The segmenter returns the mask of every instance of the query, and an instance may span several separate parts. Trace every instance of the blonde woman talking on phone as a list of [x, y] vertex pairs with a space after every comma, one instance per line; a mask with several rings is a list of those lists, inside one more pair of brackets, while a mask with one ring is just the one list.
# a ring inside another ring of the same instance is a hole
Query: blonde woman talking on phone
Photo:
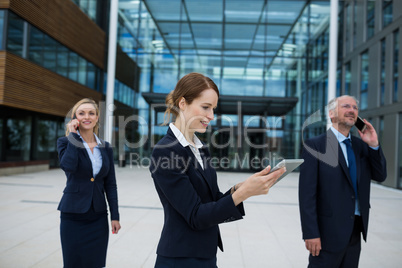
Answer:
[[64, 268], [97, 268], [106, 266], [106, 257], [109, 233], [108, 217], [106, 199], [109, 206], [112, 233], [117, 234], [120, 228], [118, 206], [118, 199], [112, 148], [109, 143], [101, 140], [97, 136], [99, 128], [99, 110], [97, 104], [91, 99], [82, 99], [72, 107], [72, 118], [66, 127], [66, 136], [58, 139], [57, 144], [60, 166], [65, 173], [67, 178], [66, 186], [58, 208], [61, 212], [60, 230]]

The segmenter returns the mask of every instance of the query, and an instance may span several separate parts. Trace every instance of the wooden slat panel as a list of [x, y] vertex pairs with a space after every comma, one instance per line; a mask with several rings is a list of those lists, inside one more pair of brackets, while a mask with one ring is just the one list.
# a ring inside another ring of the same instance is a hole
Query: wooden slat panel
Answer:
[[5, 65], [5, 53], [1, 53], [0, 51], [0, 103], [1, 105], [4, 97], [4, 83]]
[[0, 4], [10, 2], [9, 8], [14, 12], [33, 25], [76, 52], [99, 67], [104, 69], [104, 62], [106, 39], [106, 33], [99, 27], [70, 0], [11, 0], [7, 1], [1, 0]]
[[5, 65], [5, 71], [0, 77], [0, 84], [3, 83], [3, 96], [0, 100], [0, 103], [4, 105], [27, 110], [60, 116], [66, 116], [67, 113], [78, 100], [88, 97], [92, 98], [98, 102], [102, 99], [102, 94], [75, 82], [19, 57], [1, 50], [0, 55], [0, 74]]
[[9, 6], [10, 0], [0, 0], [0, 8], [9, 8]]

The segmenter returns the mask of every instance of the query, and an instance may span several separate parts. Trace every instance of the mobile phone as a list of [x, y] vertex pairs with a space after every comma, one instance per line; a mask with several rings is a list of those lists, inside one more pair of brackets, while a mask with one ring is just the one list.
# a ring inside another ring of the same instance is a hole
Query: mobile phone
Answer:
[[362, 119], [362, 117], [361, 119], [358, 115], [356, 122], [355, 121], [355, 126], [362, 132], [364, 132], [365, 128], [366, 130], [366, 125]]
[[[72, 120], [77, 119], [76, 115], [74, 113]], [[76, 129], [77, 131], [79, 128], [79, 126], [77, 126]]]

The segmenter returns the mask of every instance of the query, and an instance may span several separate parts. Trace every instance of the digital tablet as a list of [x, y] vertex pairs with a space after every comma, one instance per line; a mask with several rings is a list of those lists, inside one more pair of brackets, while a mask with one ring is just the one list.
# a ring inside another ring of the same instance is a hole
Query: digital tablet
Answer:
[[278, 169], [283, 168], [281, 167], [286, 167], [286, 172], [280, 177], [277, 180], [272, 186], [274, 185], [295, 169], [305, 161], [302, 159], [285, 159], [280, 162], [273, 168], [271, 170], [269, 173], [271, 173]]

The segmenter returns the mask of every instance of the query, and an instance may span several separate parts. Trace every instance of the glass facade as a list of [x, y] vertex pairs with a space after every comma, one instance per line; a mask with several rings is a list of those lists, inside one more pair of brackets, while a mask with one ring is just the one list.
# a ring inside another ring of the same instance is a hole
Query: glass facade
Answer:
[[397, 158], [398, 164], [397, 171], [396, 173], [398, 182], [397, 183], [397, 188], [402, 189], [402, 113], [400, 113], [399, 116], [399, 141], [398, 156], [398, 160]]
[[382, 7], [383, 23], [383, 27], [385, 27], [389, 25], [393, 20], [393, 0], [382, 0]]
[[3, 128], [4, 130], [3, 123], [4, 120], [1, 116], [0, 119], [0, 161], [2, 160], [3, 150], [3, 146], [5, 145], [3, 145], [5, 141], [5, 137], [3, 135]]
[[[299, 102], [291, 111], [281, 116], [270, 115], [272, 108], [257, 116], [224, 112], [217, 113], [208, 131], [201, 139], [212, 142], [211, 152], [213, 156], [229, 156], [228, 168], [236, 168], [236, 163], [231, 161], [238, 156], [262, 157], [271, 156], [299, 158], [303, 139], [318, 135], [326, 130], [326, 105], [328, 101], [328, 70], [330, 1], [268, 0], [241, 1], [193, 0], [119, 0], [117, 41], [123, 52], [129, 56], [140, 68], [139, 93], [135, 92], [132, 85], [127, 85], [116, 79], [114, 95], [115, 100], [138, 110], [140, 121], [133, 124], [134, 131], [125, 137], [132, 142], [146, 140], [142, 145], [129, 150], [140, 153], [140, 157], [148, 157], [154, 145], [166, 132], [167, 126], [162, 126], [163, 112], [154, 108], [152, 100], [143, 97], [150, 93], [167, 93], [174, 89], [178, 79], [190, 72], [200, 72], [212, 78], [218, 86], [221, 96], [234, 96], [240, 100], [246, 97], [298, 98]], [[400, 11], [395, 10], [396, 1], [370, 1], [348, 0], [339, 2], [338, 52], [336, 82], [336, 97], [342, 94], [355, 95], [360, 101], [361, 113], [377, 120], [381, 140], [387, 140], [389, 134], [383, 131], [384, 123], [389, 119], [382, 108], [398, 102], [399, 56]], [[91, 62], [8, 10], [0, 10], [0, 42], [1, 48], [33, 62], [49, 70], [106, 95], [107, 75]], [[19, 113], [8, 118], [1, 118], [0, 134], [3, 139], [0, 148], [1, 160], [21, 159], [51, 159], [55, 153], [54, 141], [62, 134], [63, 122], [56, 118], [50, 118], [37, 114]], [[108, 9], [109, 1], [83, 0], [72, 1], [107, 33]], [[14, 134], [23, 139], [28, 134], [38, 141], [24, 144], [30, 148], [15, 147], [10, 140]], [[234, 133], [219, 130], [230, 127]], [[21, 122], [31, 127], [20, 129]], [[47, 133], [50, 137], [46, 140], [46, 128], [53, 129]], [[250, 161], [246, 160], [244, 167], [250, 167]], [[246, 135], [241, 131], [248, 128]], [[379, 105], [381, 109], [372, 109]], [[258, 145], [267, 145], [264, 149]]]
[[92, 0], [71, 0], [76, 4], [77, 4], [84, 13], [88, 15], [89, 18], [96, 22], [97, 14], [97, 2], [101, 2], [102, 1]]
[[378, 133], [378, 137], [380, 144], [383, 144], [384, 142], [384, 117], [382, 116], [380, 117], [379, 118], [379, 122]]
[[7, 40], [7, 50], [12, 52], [20, 56], [22, 56], [23, 46], [24, 25], [24, 21], [18, 17], [18, 16], [11, 12], [9, 12], [8, 15], [8, 19]]
[[368, 108], [368, 102], [369, 72], [369, 55], [368, 51], [366, 51], [362, 53], [360, 58], [361, 64], [360, 63], [361, 68], [360, 85], [360, 109], [364, 110]]
[[[87, 78], [88, 74], [86, 66], [91, 64], [92, 68], [91, 73], [92, 82], [88, 84], [91, 85], [93, 90], [97, 90], [100, 77], [100, 69], [96, 67], [94, 68], [93, 64], [89, 62], [74, 52], [64, 46], [48, 35], [22, 19], [14, 13], [10, 11], [7, 11], [8, 16], [7, 31], [7, 51], [11, 52], [17, 55], [27, 59], [41, 66], [77, 82], [84, 85], [87, 85]], [[94, 70], [96, 79], [94, 80]], [[25, 40], [24, 36], [28, 36]]]
[[393, 102], [397, 102], [398, 100], [398, 91], [399, 71], [399, 30], [397, 31], [395, 31], [393, 35], [394, 44], [393, 63], [394, 61], [393, 72], [393, 81], [392, 100]]
[[357, 9], [358, 0], [354, 0], [352, 1], [353, 5], [353, 49], [355, 49], [357, 45], [357, 29], [358, 19], [362, 17], [358, 15], [358, 7]]
[[[222, 1], [206, 0], [202, 5], [195, 1], [170, 1], [168, 5], [162, 0], [138, 1], [124, 1], [119, 1], [119, 18], [118, 41], [123, 50], [141, 67], [140, 92], [168, 93], [173, 90], [178, 79], [189, 72], [200, 72], [210, 77], [217, 85], [222, 95], [281, 97], [293, 97], [308, 94], [315, 96], [311, 106], [307, 107], [302, 111], [296, 109], [286, 116], [282, 130], [246, 137], [261, 142], [266, 141], [277, 154], [294, 156], [296, 150], [285, 145], [294, 142], [301, 130], [295, 131], [293, 127], [304, 117], [315, 109], [323, 109], [326, 98], [328, 59], [328, 27], [323, 27], [322, 22], [329, 17], [329, 2], [313, 1], [307, 4], [303, 1], [249, 1], [246, 6], [242, 1]], [[166, 126], [159, 126], [160, 117], [139, 94], [138, 99], [139, 115], [151, 124], [149, 128], [142, 129], [139, 134], [144, 137], [149, 136], [155, 141], [166, 133]], [[238, 115], [220, 114], [212, 125], [212, 133], [215, 126], [227, 124], [229, 119], [234, 128], [239, 126]], [[246, 147], [235, 147], [224, 152], [211, 150], [215, 154], [247, 153], [266, 154], [267, 151], [250, 152]], [[249, 121], [247, 116], [242, 115], [240, 119], [243, 127], [247, 124], [258, 125], [256, 120]], [[147, 144], [143, 149], [145, 155], [151, 151]], [[222, 134], [218, 139], [225, 141], [230, 138]], [[305, 80], [314, 81], [310, 86]]]
[[49, 160], [50, 167], [54, 167], [58, 165], [58, 160], [56, 144], [58, 138], [65, 135], [64, 119], [58, 117], [41, 114], [30, 111], [25, 111], [20, 109], [0, 107], [0, 161], [9, 162], [13, 162], [39, 160]]
[[[10, 11], [1, 10], [0, 17], [0, 22], [4, 22], [4, 14], [8, 14], [8, 23], [6, 24], [7, 36], [7, 51], [11, 52], [17, 55], [27, 59], [47, 69], [88, 87], [94, 90], [102, 92], [106, 90], [106, 83], [102, 83], [102, 75], [106, 80], [106, 75], [96, 66], [75, 52], [66, 47], [48, 35], [22, 19], [14, 13]], [[134, 108], [136, 105], [136, 94], [132, 86], [128, 86], [116, 79], [117, 86], [115, 90], [116, 100]], [[96, 1], [81, 1], [81, 5], [85, 3], [92, 7], [94, 5], [88, 2], [96, 3]], [[23, 36], [28, 36], [25, 42]]]
[[31, 137], [32, 127], [32, 117], [28, 115], [24, 116], [15, 116], [6, 120], [6, 148], [7, 154], [5, 154], [5, 161], [26, 161], [30, 160]]
[[5, 46], [4, 43], [6, 39], [4, 35], [4, 31], [5, 19], [6, 12], [5, 11], [0, 9], [0, 50], [3, 50]]
[[379, 98], [381, 106], [385, 104], [385, 81], [386, 69], [385, 71], [386, 63], [386, 41], [387, 40], [383, 39], [381, 41], [381, 55], [380, 53], [381, 60], [380, 79], [380, 98]]
[[[106, 84], [102, 82], [104, 74], [98, 67], [29, 23], [9, 10], [0, 10], [0, 36], [2, 48], [9, 52], [26, 59], [49, 70], [95, 90], [103, 92]], [[45, 116], [32, 112], [9, 108], [5, 109], [0, 106], [0, 133], [1, 137], [0, 152], [0, 161], [14, 162], [19, 161], [48, 160], [51, 167], [58, 166], [56, 143], [58, 137], [64, 136], [64, 122], [62, 118]], [[137, 99], [134, 89], [117, 80], [116, 81], [115, 98], [130, 107], [135, 108]], [[3, 117], [6, 113], [8, 117]], [[97, 1], [88, 1], [94, 3]]]
[[367, 39], [369, 39], [374, 35], [375, 29], [375, 1], [368, 0], [366, 1], [367, 9], [367, 22], [366, 20], [367, 26]]
[[65, 136], [65, 129], [63, 120], [58, 120], [37, 116], [35, 118], [35, 133], [33, 133], [33, 137], [35, 137], [35, 141], [30, 149], [32, 152], [32, 159], [39, 160], [49, 160], [50, 167], [58, 166], [57, 140], [60, 137]]
[[351, 63], [349, 62], [345, 64], [345, 75], [344, 79], [345, 83], [344, 92], [345, 95], [351, 95]]
[[353, 29], [352, 25], [353, 19], [353, 13], [352, 13], [354, 9], [352, 8], [354, 7], [353, 2], [348, 4], [347, 3], [345, 10], [346, 15], [344, 17], [346, 18], [345, 29], [345, 51], [346, 53], [350, 52], [351, 46], [351, 30]]

